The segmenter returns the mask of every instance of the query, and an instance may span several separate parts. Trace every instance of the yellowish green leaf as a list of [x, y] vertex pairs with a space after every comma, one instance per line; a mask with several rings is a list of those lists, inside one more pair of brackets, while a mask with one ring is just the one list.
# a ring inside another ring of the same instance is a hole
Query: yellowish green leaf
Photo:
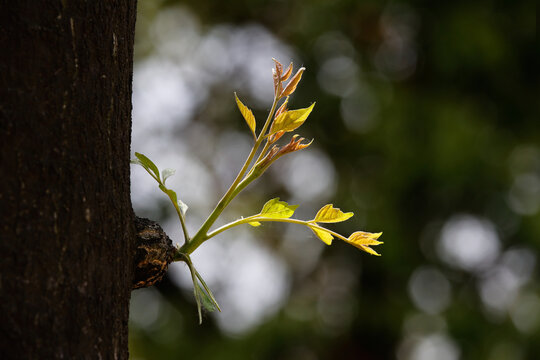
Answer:
[[278, 109], [275, 114], [275, 118], [276, 118], [282, 113], [288, 110], [287, 107], [289, 97], [286, 97], [285, 101], [282, 104]]
[[314, 232], [317, 237], [322, 240], [325, 244], [330, 245], [331, 245], [332, 241], [334, 237], [328, 232], [318, 228], [313, 227], [309, 225], [308, 225], [310, 229]]
[[376, 233], [365, 232], [361, 231], [357, 231], [349, 236], [348, 241], [364, 245], [378, 245], [384, 243], [376, 240], [382, 235], [382, 232]]
[[316, 103], [313, 103], [310, 107], [301, 109], [287, 111], [283, 112], [277, 117], [274, 120], [271, 127], [270, 134], [271, 135], [279, 131], [283, 131], [288, 132], [293, 131], [302, 125], [308, 117]]
[[350, 244], [360, 249], [373, 255], [380, 256], [378, 253], [369, 247], [370, 246], [378, 245], [384, 243], [377, 240], [383, 233], [373, 233], [358, 231], [352, 234], [351, 234], [347, 241]]
[[356, 246], [356, 247], [372, 255], [379, 256], [381, 256], [382, 255], [378, 253], [374, 250], [368, 246], [362, 245], [361, 245]]
[[258, 215], [262, 217], [277, 218], [288, 218], [292, 216], [298, 205], [290, 205], [283, 201], [279, 201], [279, 198], [275, 198], [268, 201], [263, 207], [262, 211]]
[[254, 227], [257, 227], [261, 225], [261, 223], [257, 221], [251, 221], [253, 222], [249, 222], [248, 224]]
[[248, 107], [243, 104], [235, 93], [235, 97], [237, 105], [239, 109], [247, 124], [252, 132], [254, 137], [256, 137], [255, 131], [256, 127], [256, 121], [254, 116], [252, 112]]
[[327, 204], [319, 210], [314, 219], [312, 219], [316, 222], [329, 223], [335, 223], [344, 221], [355, 215], [351, 212], [344, 213], [338, 208], [334, 208], [332, 204]]

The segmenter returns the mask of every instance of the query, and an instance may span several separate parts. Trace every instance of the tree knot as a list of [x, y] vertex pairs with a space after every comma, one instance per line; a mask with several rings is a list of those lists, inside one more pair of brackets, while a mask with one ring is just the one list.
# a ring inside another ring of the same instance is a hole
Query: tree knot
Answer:
[[172, 261], [176, 249], [172, 244], [171, 240], [157, 222], [145, 218], [135, 217], [136, 237], [136, 249], [134, 265], [134, 277], [132, 289], [136, 289], [151, 286], [160, 281], [161, 281], [168, 268], [168, 264]]

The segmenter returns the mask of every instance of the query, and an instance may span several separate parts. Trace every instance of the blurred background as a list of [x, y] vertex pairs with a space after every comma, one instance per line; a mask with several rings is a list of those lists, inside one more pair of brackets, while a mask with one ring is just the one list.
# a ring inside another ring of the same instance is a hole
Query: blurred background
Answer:
[[[259, 227], [237, 227], [205, 243], [193, 254], [193, 261], [214, 292], [223, 312], [206, 314], [202, 326], [198, 322], [189, 271], [183, 263], [173, 264], [162, 284], [132, 293], [130, 325], [130, 350], [132, 359], [266, 359], [533, 360], [540, 351], [540, 138], [535, 4], [531, 1], [376, 1], [346, 0], [279, 1], [139, 0], [135, 53], [132, 150], [146, 154], [162, 168], [176, 168], [176, 175], [167, 182], [188, 206], [187, 225], [193, 235], [231, 183], [250, 150], [253, 139], [234, 102], [233, 91], [254, 111], [260, 129], [272, 102], [271, 58], [308, 68], [289, 103], [292, 110], [318, 102], [308, 121], [295, 132], [315, 142], [307, 149], [284, 157], [231, 204], [216, 225], [257, 213], [269, 198], [279, 197], [291, 204], [300, 204], [295, 217], [309, 220], [326, 202], [356, 214], [354, 218], [331, 228], [346, 235], [358, 230], [384, 233], [377, 258], [337, 240], [327, 247], [307, 229], [288, 224], [266, 223]], [[173, 207], [141, 167], [132, 167], [132, 198], [136, 214], [159, 221], [176, 244], [184, 241]]]

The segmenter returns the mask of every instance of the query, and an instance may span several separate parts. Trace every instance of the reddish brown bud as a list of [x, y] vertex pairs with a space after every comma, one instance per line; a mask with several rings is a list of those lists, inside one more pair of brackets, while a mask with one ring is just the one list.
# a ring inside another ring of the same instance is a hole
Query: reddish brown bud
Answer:
[[281, 75], [281, 80], [284, 81], [285, 81], [289, 78], [292, 73], [293, 63], [291, 62], [287, 69], [284, 71], [286, 72]]
[[304, 139], [303, 137], [300, 137], [297, 141], [298, 135], [294, 135], [288, 144], [282, 147], [276, 157], [279, 157], [288, 153], [296, 151], [301, 150], [309, 146], [313, 141], [313, 140], [310, 142], [306, 144], [301, 144]]
[[285, 133], [285, 131], [279, 131], [273, 134], [268, 137], [268, 141], [271, 145], [272, 144], [281, 138]]
[[282, 113], [288, 110], [287, 108], [288, 98], [287, 98], [276, 112], [274, 116], [274, 118], [276, 118]]
[[280, 95], [280, 97], [288, 96], [294, 92], [300, 80], [305, 69], [303, 66], [302, 68], [300, 68], [287, 85], [283, 91]]
[[272, 69], [273, 80], [274, 86], [274, 90], [275, 96], [278, 96], [282, 91], [282, 85], [279, 74], [278, 73], [276, 69]]
[[266, 155], [256, 166], [263, 170], [262, 171], [266, 170], [267, 167], [273, 162], [275, 155], [279, 152], [280, 148], [279, 147], [274, 145], [271, 149]]
[[281, 78], [282, 74], [283, 68], [282, 64], [274, 58], [271, 59], [275, 62], [275, 67], [276, 71], [280, 78]]

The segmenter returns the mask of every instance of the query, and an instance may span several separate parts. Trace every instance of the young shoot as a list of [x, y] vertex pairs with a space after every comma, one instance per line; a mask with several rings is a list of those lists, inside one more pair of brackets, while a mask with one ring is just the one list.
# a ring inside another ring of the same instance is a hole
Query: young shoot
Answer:
[[160, 190], [167, 195], [176, 210], [184, 235], [184, 244], [176, 249], [173, 261], [182, 261], [186, 263], [191, 273], [194, 286], [194, 294], [197, 304], [200, 323], [202, 319], [202, 308], [208, 311], [221, 310], [210, 290], [192, 263], [190, 256], [201, 244], [219, 234], [239, 225], [248, 224], [256, 228], [264, 222], [281, 222], [307, 226], [324, 244], [331, 245], [333, 239], [337, 238], [370, 254], [380, 256], [372, 247], [383, 243], [377, 240], [383, 234], [357, 231], [346, 237], [327, 228], [321, 224], [335, 223], [347, 220], [353, 216], [352, 212], [344, 212], [330, 204], [324, 205], [310, 221], [291, 218], [298, 205], [290, 205], [276, 197], [266, 202], [259, 213], [236, 220], [210, 231], [213, 225], [228, 205], [245, 187], [258, 178], [276, 161], [284, 155], [305, 149], [311, 145], [312, 141], [306, 143], [304, 138], [294, 134], [286, 145], [275, 145], [287, 133], [295, 131], [305, 122], [315, 106], [315, 102], [306, 108], [288, 110], [288, 98], [296, 89], [306, 68], [301, 67], [293, 76], [293, 63], [284, 70], [281, 63], [274, 59], [275, 66], [272, 70], [274, 91], [274, 97], [270, 111], [260, 131], [257, 134], [257, 122], [251, 110], [234, 94], [238, 108], [253, 136], [253, 146], [236, 178], [196, 233], [191, 238], [184, 223], [187, 207], [178, 197], [176, 192], [166, 187], [166, 180], [176, 172], [171, 169], [165, 169], [161, 173], [156, 165], [145, 155], [136, 152], [132, 163], [141, 165], [158, 184]]

